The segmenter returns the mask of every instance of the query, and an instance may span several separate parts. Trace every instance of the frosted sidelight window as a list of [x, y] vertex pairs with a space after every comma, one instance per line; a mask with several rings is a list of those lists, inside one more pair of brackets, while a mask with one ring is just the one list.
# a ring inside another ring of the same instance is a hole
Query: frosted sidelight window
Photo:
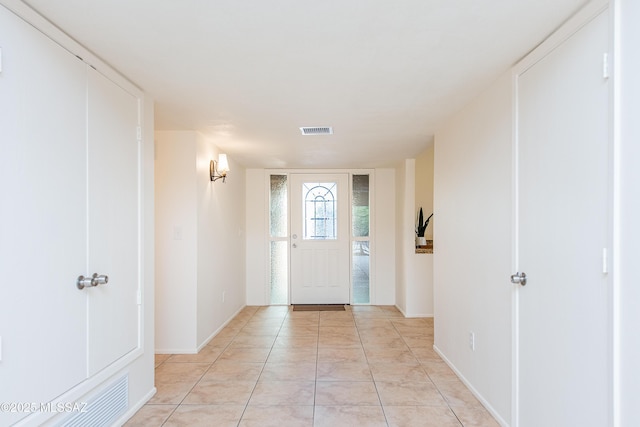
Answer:
[[369, 236], [369, 208], [369, 175], [354, 175], [352, 185], [353, 196], [352, 199], [352, 215], [353, 237], [364, 237]]
[[352, 244], [352, 272], [353, 300], [354, 304], [366, 304], [370, 303], [370, 266], [369, 243], [368, 241], [354, 241]]
[[270, 180], [270, 231], [271, 237], [287, 237], [287, 175], [271, 175]]
[[302, 191], [304, 227], [303, 236], [304, 239], [331, 240], [337, 239], [337, 182], [328, 182], [326, 183], [303, 183]]
[[354, 304], [367, 304], [371, 303], [370, 280], [370, 204], [369, 175], [353, 175], [352, 180], [352, 254], [352, 300]]
[[270, 207], [269, 227], [270, 239], [270, 267], [269, 284], [270, 304], [276, 305], [281, 304], [288, 304], [288, 234], [287, 175], [270, 175], [270, 199], [269, 203]]
[[270, 304], [280, 304], [284, 305], [288, 303], [287, 287], [288, 277], [288, 267], [287, 263], [288, 245], [287, 241], [272, 241], [270, 249]]

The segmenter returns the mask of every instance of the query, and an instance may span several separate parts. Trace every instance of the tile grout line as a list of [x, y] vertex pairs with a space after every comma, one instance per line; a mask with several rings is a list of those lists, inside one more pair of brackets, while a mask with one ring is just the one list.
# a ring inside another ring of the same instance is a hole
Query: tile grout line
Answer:
[[[161, 425], [161, 427], [165, 425], [170, 419], [177, 410], [182, 406], [184, 401], [188, 396], [195, 388], [213, 365], [229, 346], [233, 339], [237, 336], [239, 332], [234, 334], [232, 339], [227, 344], [216, 358], [211, 362], [207, 368], [203, 373], [195, 382], [185, 395], [171, 412], [164, 422]], [[167, 362], [173, 355], [173, 353], [158, 366], [161, 366]], [[207, 347], [205, 345], [200, 351]], [[154, 370], [154, 376], [155, 374], [155, 368]]]
[[[376, 394], [378, 397], [378, 401], [380, 404], [380, 408], [382, 411], [382, 416], [384, 417], [384, 421], [389, 427], [389, 419], [387, 418], [387, 414], [382, 403], [382, 397], [380, 397], [380, 390], [378, 390], [378, 385], [371, 369], [371, 363], [369, 362], [369, 358], [362, 342], [362, 337], [360, 334], [360, 329], [356, 320], [353, 316], [353, 322], [355, 324], [356, 330], [358, 334], [358, 340], [360, 340], [360, 344], [362, 347], [362, 352], [364, 353], [364, 357], [367, 363], [367, 367], [369, 370], [369, 375], [371, 375], [371, 382], [373, 382], [373, 386], [376, 390]], [[353, 315], [353, 311], [351, 315]]]
[[412, 348], [408, 344], [405, 339], [405, 337], [397, 328], [394, 322], [392, 320], [392, 324], [394, 328], [398, 333], [405, 344], [409, 349], [411, 353], [417, 360], [422, 370], [427, 376], [436, 389], [438, 393], [442, 398], [446, 404], [448, 408], [462, 427], [464, 427], [463, 423], [458, 417], [454, 410], [436, 382], [432, 378], [425, 368], [423, 364], [420, 360], [415, 354]]
[[[279, 328], [273, 343], [272, 343], [266, 358], [262, 365], [260, 372], [257, 377], [256, 382], [248, 398], [244, 408], [238, 420], [238, 427], [242, 421], [251, 400], [256, 389], [261, 376], [263, 373], [270, 355], [282, 329], [284, 321], [288, 315], [288, 313], [282, 320]], [[259, 310], [256, 310], [249, 320], [253, 318]]]
[[[372, 371], [370, 362], [363, 345], [363, 349], [365, 354], [365, 358], [367, 361], [367, 366], [369, 367], [369, 371], [377, 394], [380, 405], [385, 421], [388, 427], [389, 425], [389, 421], [385, 410], [385, 406], [383, 404], [378, 387], [378, 385], [376, 381]], [[360, 336], [360, 330], [357, 325], [357, 323], [356, 322], [356, 326], [358, 333], [359, 338]], [[360, 340], [362, 342], [361, 337]]]
[[314, 396], [313, 400], [312, 421], [312, 426], [315, 426], [316, 422], [316, 405], [317, 397], [318, 375], [319, 354], [320, 342], [320, 314], [318, 314], [318, 319], [317, 324], [318, 328], [316, 346], [316, 372], [314, 380]]
[[[317, 393], [318, 389], [318, 385], [322, 383], [319, 379], [319, 359], [321, 338], [322, 332], [323, 318], [327, 323], [326, 328], [338, 328], [347, 326], [347, 319], [354, 327], [357, 334], [353, 337], [359, 341], [352, 343], [354, 344], [358, 343], [363, 352], [368, 374], [374, 386], [385, 424], [388, 427], [394, 418], [394, 412], [389, 409], [394, 406], [393, 404], [386, 408], [382, 401], [379, 385], [373, 374], [372, 367], [376, 360], [380, 363], [401, 363], [406, 357], [399, 358], [409, 354], [416, 360], [421, 373], [425, 375], [443, 400], [445, 404], [439, 407], [444, 408], [446, 407], [451, 415], [450, 421], [456, 420], [458, 426], [462, 427], [466, 426], [463, 420], [466, 416], [464, 413], [458, 414], [454, 408], [460, 407], [476, 407], [465, 401], [458, 404], [457, 393], [457, 388], [450, 389], [447, 393], [448, 385], [453, 379], [449, 380], [449, 376], [439, 370], [439, 365], [430, 363], [439, 361], [424, 349], [422, 344], [426, 345], [425, 349], [429, 348], [428, 344], [433, 341], [430, 331], [432, 331], [433, 325], [427, 322], [411, 321], [413, 320], [406, 321], [401, 317], [397, 317], [383, 310], [371, 311], [363, 310], [363, 317], [357, 317], [359, 311], [347, 310], [351, 312], [346, 316], [333, 319], [329, 314], [324, 317], [322, 312], [316, 312], [317, 316], [309, 317], [304, 316], [299, 318], [304, 324], [306, 319], [313, 320], [314, 317], [317, 330], [314, 334], [308, 337], [316, 336], [315, 351], [315, 369], [311, 425], [314, 426], [326, 420], [317, 418], [323, 414], [318, 412], [316, 406], [319, 402]], [[189, 358], [181, 359], [177, 358], [175, 362], [171, 361], [175, 354], [168, 355], [159, 363], [154, 368], [154, 375], [156, 370], [172, 365], [180, 363], [184, 367], [197, 363], [204, 365], [204, 369], [203, 373], [196, 377], [193, 384], [179, 402], [164, 415], [161, 419], [156, 420], [160, 423], [155, 425], [165, 426], [184, 417], [185, 413], [190, 406], [197, 405], [197, 402], [192, 405], [185, 403], [186, 399], [194, 390], [198, 386], [203, 384], [203, 379], [216, 363], [222, 361], [223, 354], [232, 347], [233, 343], [242, 335], [239, 349], [244, 349], [244, 347], [253, 348], [248, 341], [254, 342], [249, 338], [255, 337], [250, 333], [258, 334], [267, 332], [259, 332], [254, 330], [254, 324], [245, 331], [248, 327], [250, 323], [255, 322], [257, 327], [275, 327], [275, 320], [279, 323], [278, 329], [266, 352], [266, 356], [261, 365], [255, 367], [260, 368], [254, 384], [243, 407], [238, 407], [239, 418], [235, 424], [237, 427], [241, 425], [251, 400], [257, 390], [257, 386], [266, 370], [266, 365], [269, 361], [271, 355], [278, 356], [273, 351], [279, 338], [294, 337], [300, 334], [306, 336], [308, 332], [304, 330], [290, 332], [294, 335], [280, 335], [287, 332], [284, 327], [286, 324], [293, 328], [297, 323], [298, 317], [293, 315], [291, 310], [277, 312], [259, 309], [245, 313], [248, 317], [243, 316], [231, 326], [229, 333], [217, 343], [209, 350], [214, 350], [219, 353], [207, 363], [197, 362], [201, 359], [193, 359]], [[362, 336], [368, 337], [372, 332], [375, 335], [383, 332], [377, 331], [378, 327], [384, 329], [387, 323], [390, 323], [391, 328], [388, 332], [393, 331], [401, 340], [391, 346], [397, 348], [400, 343], [409, 350], [408, 354], [403, 352], [390, 354], [395, 362], [391, 361], [388, 356], [384, 356], [379, 360], [376, 344], [376, 340], [365, 346]], [[407, 381], [417, 381], [415, 377], [405, 375], [401, 381], [396, 378], [390, 378], [386, 381], [397, 381], [400, 383]], [[292, 343], [288, 343], [284, 341], [279, 344], [284, 349], [286, 354]], [[358, 403], [350, 404], [345, 403], [333, 405], [334, 406], [348, 407], [361, 406]], [[178, 375], [178, 382], [180, 382], [182, 369], [175, 370]], [[165, 390], [162, 395], [165, 400], [169, 390]], [[148, 405], [167, 406], [161, 402]], [[260, 348], [267, 349], [263, 343], [260, 339]], [[347, 331], [335, 331], [336, 334], [341, 335]], [[250, 356], [252, 359], [260, 353], [265, 354], [265, 352], [260, 352]], [[445, 395], [451, 395], [453, 400], [449, 401]], [[366, 348], [372, 348], [373, 352], [369, 354]], [[205, 360], [210, 357], [206, 354], [201, 358]], [[443, 379], [436, 382], [434, 376]], [[359, 381], [361, 380], [345, 379], [345, 381]], [[280, 363], [275, 357], [274, 362], [275, 364]], [[275, 405], [271, 404], [267, 406], [277, 407], [281, 405]], [[249, 339], [245, 344], [245, 334]], [[304, 343], [305, 348], [309, 348], [308, 343]], [[326, 378], [330, 381], [334, 374]], [[428, 368], [433, 370], [432, 374], [429, 373]], [[333, 334], [331, 330], [326, 333]], [[292, 406], [305, 406], [300, 404]], [[172, 367], [168, 372], [173, 372]], [[260, 334], [255, 336], [262, 338]], [[332, 348], [329, 341], [327, 344]], [[209, 346], [205, 346], [202, 351]], [[414, 373], [418, 374], [417, 369]], [[170, 375], [175, 376], [174, 372]], [[382, 383], [386, 377], [383, 377]], [[390, 410], [388, 414], [386, 409]], [[234, 361], [231, 357], [229, 360]], [[407, 364], [409, 359], [407, 356]], [[444, 386], [444, 390], [440, 389]], [[422, 406], [418, 404], [414, 406]]]

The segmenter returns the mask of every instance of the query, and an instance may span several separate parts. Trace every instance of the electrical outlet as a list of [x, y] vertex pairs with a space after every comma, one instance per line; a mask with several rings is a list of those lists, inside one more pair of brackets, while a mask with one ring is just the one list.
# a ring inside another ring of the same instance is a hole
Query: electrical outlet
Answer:
[[475, 333], [473, 332], [469, 332], [469, 346], [472, 351], [475, 351]]

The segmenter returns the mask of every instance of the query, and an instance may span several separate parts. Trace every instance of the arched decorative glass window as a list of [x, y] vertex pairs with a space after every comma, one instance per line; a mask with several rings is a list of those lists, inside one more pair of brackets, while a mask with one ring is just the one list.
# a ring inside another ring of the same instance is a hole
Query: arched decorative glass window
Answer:
[[336, 208], [337, 196], [336, 187], [337, 183], [305, 183], [302, 188], [304, 205], [303, 207], [304, 215], [304, 239], [328, 240], [337, 238], [337, 215]]

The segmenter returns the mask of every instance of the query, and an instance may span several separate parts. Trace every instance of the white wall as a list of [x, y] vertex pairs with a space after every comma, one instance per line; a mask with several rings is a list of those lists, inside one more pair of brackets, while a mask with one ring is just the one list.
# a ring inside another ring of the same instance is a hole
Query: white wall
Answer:
[[[504, 420], [511, 420], [511, 297], [512, 288], [509, 283], [511, 264], [511, 164], [511, 99], [512, 93], [510, 76], [508, 72], [461, 111], [448, 120], [437, 132], [435, 137], [434, 206], [438, 216], [437, 227], [434, 227], [434, 281], [435, 347], [462, 376], [484, 399], [493, 412]], [[468, 344], [471, 330], [476, 334], [476, 350], [472, 353]]]
[[[423, 209], [424, 217], [425, 221], [433, 211], [433, 181], [434, 159], [434, 148], [432, 144], [431, 146], [421, 153], [416, 157], [415, 176], [415, 195], [416, 215], [421, 206]], [[425, 232], [425, 237], [428, 241], [433, 239], [433, 230], [436, 215], [433, 215]]]
[[408, 267], [411, 271], [413, 278], [412, 282], [407, 286], [407, 299], [405, 316], [410, 317], [433, 317], [433, 254], [415, 253], [415, 248], [413, 248], [413, 252], [410, 256], [410, 264]]
[[244, 234], [245, 170], [229, 158], [231, 170], [225, 184], [220, 180], [214, 183], [209, 180], [209, 161], [217, 157], [218, 151], [214, 144], [195, 131], [158, 131], [156, 135], [156, 316], [156, 350], [161, 353], [196, 353], [245, 303], [245, 247]]
[[372, 304], [379, 305], [396, 305], [396, 298], [395, 281], [397, 265], [395, 261], [397, 244], [396, 239], [396, 213], [395, 204], [390, 202], [395, 200], [396, 181], [395, 179], [396, 173], [394, 169], [375, 169], [374, 182], [374, 193], [372, 202], [375, 209], [373, 213], [374, 247], [375, 252], [373, 256], [375, 261], [373, 280], [374, 286]]
[[415, 159], [407, 159], [404, 163], [404, 188], [402, 192], [404, 197], [402, 203], [398, 205], [402, 210], [398, 218], [402, 228], [401, 235], [398, 236], [400, 244], [399, 250], [402, 252], [403, 262], [401, 267], [404, 271], [404, 279], [402, 285], [405, 300], [403, 304], [404, 309], [403, 314], [408, 317], [413, 316], [412, 309], [414, 305], [413, 298], [414, 290], [419, 279], [414, 268], [415, 248]]
[[415, 159], [407, 159], [404, 163], [404, 175], [403, 179], [404, 187], [400, 192], [403, 196], [402, 203], [397, 204], [400, 211], [398, 218], [401, 228], [401, 232], [398, 236], [399, 246], [399, 250], [402, 254], [402, 264], [400, 264], [403, 271], [403, 280], [399, 284], [404, 300], [401, 305], [401, 310], [406, 317], [413, 317], [415, 308], [417, 301], [413, 301], [415, 288], [420, 285], [417, 283], [422, 279], [419, 278], [414, 265], [415, 255]]
[[[415, 295], [409, 300], [415, 304], [409, 311], [420, 317], [433, 317], [433, 254], [414, 254], [414, 268], [416, 279]], [[415, 207], [416, 217], [420, 207], [423, 208], [424, 217], [425, 221], [434, 210], [433, 191], [434, 193], [434, 146], [432, 145], [416, 157], [415, 172]], [[436, 215], [434, 214], [429, 223], [425, 232], [425, 238], [432, 241]]]
[[638, 325], [640, 325], [640, 288], [637, 284], [637, 264], [640, 251], [640, 188], [640, 169], [638, 165], [640, 161], [640, 83], [640, 58], [638, 54], [638, 40], [640, 40], [640, 3], [636, 0], [617, 0], [614, 5], [619, 32], [616, 36], [617, 45], [615, 51], [617, 62], [614, 66], [616, 94], [615, 117], [620, 127], [615, 137], [616, 162], [619, 169], [615, 179], [619, 191], [616, 195], [615, 240], [619, 256], [614, 266], [616, 297], [616, 324], [620, 327], [616, 349], [616, 355], [619, 369], [615, 393], [619, 400], [616, 415], [619, 426], [629, 426], [637, 424], [640, 404], [640, 369], [638, 365], [640, 358], [640, 341], [638, 337]]
[[246, 264], [246, 285], [247, 305], [269, 305], [267, 297], [269, 255], [268, 246], [266, 239], [268, 227], [268, 215], [269, 210], [267, 194], [268, 179], [267, 172], [263, 169], [247, 169], [246, 174]]
[[245, 223], [244, 219], [245, 207], [245, 171], [229, 157], [230, 172], [226, 181], [218, 180], [214, 183], [210, 182], [209, 174], [210, 160], [217, 159], [218, 151], [217, 146], [198, 133], [195, 165], [196, 169], [197, 199], [197, 320], [198, 327], [197, 342], [200, 347], [209, 340], [215, 332], [241, 308], [246, 304], [245, 277]]
[[396, 307], [407, 317], [433, 317], [433, 254], [417, 254], [415, 248], [415, 231], [417, 210], [416, 195], [418, 191], [416, 187], [416, 159], [406, 159], [397, 169], [398, 179], [396, 185], [396, 213], [397, 217], [396, 226], [397, 242], [396, 263], [398, 267], [396, 277]]
[[[395, 294], [396, 306], [402, 313], [406, 313], [406, 302], [407, 294], [406, 290], [407, 272], [406, 263], [407, 253], [406, 249], [407, 241], [407, 233], [410, 233], [406, 226], [406, 201], [407, 171], [406, 162], [402, 162], [397, 165], [396, 170], [395, 206], [396, 210], [395, 214], [396, 218], [395, 224], [396, 244], [395, 263], [397, 267], [395, 281]], [[408, 182], [413, 190], [413, 178]]]
[[156, 132], [155, 151], [155, 218], [156, 251], [155, 255], [156, 299], [155, 342], [156, 350], [160, 352], [191, 352], [196, 346], [196, 276], [197, 262], [196, 183], [194, 170], [196, 133], [184, 131], [177, 132]]

